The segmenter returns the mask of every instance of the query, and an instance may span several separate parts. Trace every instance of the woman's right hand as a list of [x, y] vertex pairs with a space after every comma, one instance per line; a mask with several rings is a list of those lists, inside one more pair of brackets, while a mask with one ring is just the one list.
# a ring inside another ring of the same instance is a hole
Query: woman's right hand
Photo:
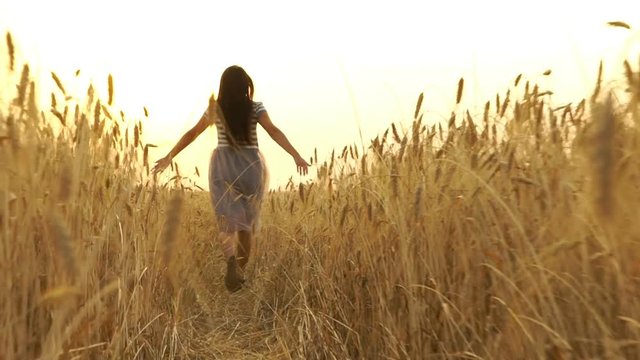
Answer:
[[305, 161], [300, 155], [294, 157], [294, 160], [296, 164], [297, 170], [301, 175], [307, 175], [308, 173], [308, 167], [311, 165]]
[[164, 169], [170, 165], [172, 161], [172, 157], [169, 155], [166, 156], [156, 161], [154, 168], [152, 169], [152, 173], [155, 174], [162, 172]]

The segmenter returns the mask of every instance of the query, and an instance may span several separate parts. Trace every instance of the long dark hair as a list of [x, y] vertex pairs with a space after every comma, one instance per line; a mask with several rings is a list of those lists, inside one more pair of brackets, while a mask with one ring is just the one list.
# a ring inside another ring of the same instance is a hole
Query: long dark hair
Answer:
[[233, 139], [226, 138], [231, 143], [240, 142], [249, 143], [249, 121], [252, 109], [254, 87], [252, 80], [243, 68], [235, 65], [227, 68], [223, 73], [221, 77], [218, 98], [218, 103], [223, 113], [227, 129], [227, 138], [230, 134]]

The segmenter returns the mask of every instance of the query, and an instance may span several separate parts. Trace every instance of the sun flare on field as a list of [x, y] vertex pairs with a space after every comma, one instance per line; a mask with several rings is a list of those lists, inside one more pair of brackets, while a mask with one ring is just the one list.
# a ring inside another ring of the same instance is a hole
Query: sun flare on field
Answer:
[[[148, 142], [160, 145], [151, 156], [160, 157], [200, 118], [209, 95], [217, 90], [220, 73], [232, 63], [245, 67], [256, 83], [256, 99], [263, 101], [274, 122], [280, 125], [307, 157], [316, 149], [325, 156], [337, 145], [366, 142], [382, 131], [390, 121], [406, 123], [419, 93], [424, 92], [432, 123], [446, 119], [453, 105], [454, 88], [460, 76], [467, 79], [466, 103], [477, 106], [504, 89], [519, 72], [550, 87], [567, 83], [556, 96], [558, 103], [572, 101], [584, 96], [594, 86], [593, 74], [600, 59], [605, 59], [609, 77], [619, 74], [621, 59], [638, 52], [640, 13], [632, 1], [611, 1], [604, 5], [581, 4], [578, 10], [571, 2], [539, 1], [534, 4], [509, 1], [457, 2], [396, 1], [366, 3], [332, 1], [310, 4], [293, 1], [260, 2], [194, 1], [175, 3], [144, 1], [6, 1], [0, 1], [0, 25], [12, 32], [23, 57], [38, 67], [36, 71], [51, 86], [49, 71], [55, 71], [69, 86], [77, 84], [77, 91], [83, 93], [89, 80], [104, 92], [107, 74], [113, 74], [116, 87], [116, 105], [134, 117], [142, 117], [144, 105], [151, 113], [145, 132]], [[260, 144], [272, 170], [272, 187], [283, 185], [296, 172], [289, 157], [261, 132]], [[187, 168], [205, 168], [216, 137], [210, 131], [176, 159]], [[636, 26], [634, 31], [608, 28], [607, 22], [620, 20]], [[554, 75], [544, 78], [540, 74], [551, 68]], [[81, 68], [80, 80], [72, 75]]]

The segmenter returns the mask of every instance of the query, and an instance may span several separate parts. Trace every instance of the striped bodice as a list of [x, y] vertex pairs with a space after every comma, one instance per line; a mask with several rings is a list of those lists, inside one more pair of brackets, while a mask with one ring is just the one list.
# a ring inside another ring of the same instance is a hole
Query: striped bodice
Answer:
[[[258, 117], [266, 110], [261, 102], [253, 102], [251, 114], [249, 120], [249, 142], [237, 141], [238, 146], [245, 148], [258, 148], [257, 130], [256, 130]], [[229, 147], [231, 146], [228, 140], [227, 141], [226, 131], [222, 122], [216, 119], [214, 122], [216, 126], [217, 132], [218, 143], [218, 147]], [[208, 117], [208, 108], [203, 115], [204, 116]]]

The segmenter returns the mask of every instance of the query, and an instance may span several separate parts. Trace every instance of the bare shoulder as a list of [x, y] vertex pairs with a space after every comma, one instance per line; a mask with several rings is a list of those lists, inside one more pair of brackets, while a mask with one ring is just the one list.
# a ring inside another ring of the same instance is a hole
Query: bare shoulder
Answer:
[[208, 127], [214, 125], [216, 114], [215, 113], [217, 106], [212, 106], [210, 105], [204, 112], [197, 123], [194, 127], [194, 129], [198, 134], [204, 131]]

